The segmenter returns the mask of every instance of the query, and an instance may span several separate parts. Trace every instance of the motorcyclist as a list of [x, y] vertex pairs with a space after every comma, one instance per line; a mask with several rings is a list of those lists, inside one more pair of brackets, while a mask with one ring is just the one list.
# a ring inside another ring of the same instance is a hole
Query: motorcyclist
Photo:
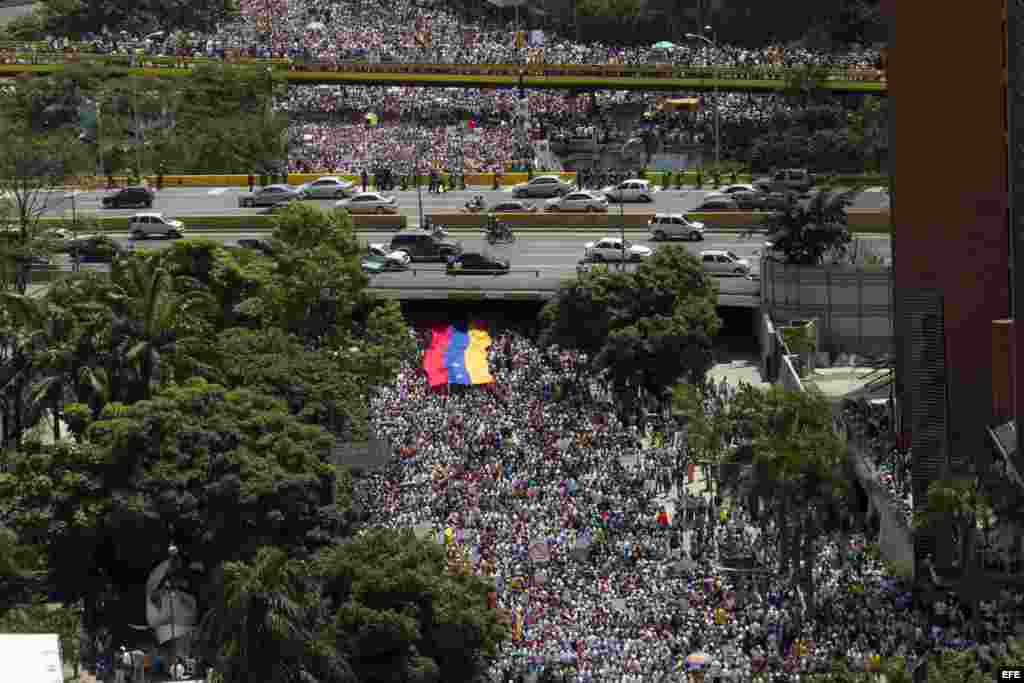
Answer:
[[427, 217], [424, 222], [424, 229], [428, 231], [437, 239], [443, 239], [449, 236], [443, 226], [434, 224], [431, 218]]
[[488, 237], [497, 240], [511, 238], [511, 230], [508, 225], [498, 220], [497, 217], [492, 214], [488, 216], [487, 226], [486, 229]]

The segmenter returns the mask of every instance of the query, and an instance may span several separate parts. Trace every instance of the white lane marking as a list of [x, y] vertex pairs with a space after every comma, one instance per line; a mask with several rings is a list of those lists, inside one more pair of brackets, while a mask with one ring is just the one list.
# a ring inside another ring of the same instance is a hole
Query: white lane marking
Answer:
[[216, 188], [208, 191], [207, 195], [219, 195], [223, 194], [228, 191], [229, 188], [224, 187], [220, 188]]

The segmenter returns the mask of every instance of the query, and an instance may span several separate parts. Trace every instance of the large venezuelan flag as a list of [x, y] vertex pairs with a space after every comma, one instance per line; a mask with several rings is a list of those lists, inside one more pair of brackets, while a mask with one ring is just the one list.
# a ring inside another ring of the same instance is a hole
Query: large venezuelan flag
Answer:
[[487, 359], [487, 350], [492, 340], [484, 325], [474, 321], [468, 328], [465, 323], [441, 324], [432, 327], [431, 343], [424, 355], [423, 366], [431, 386], [435, 387], [446, 384], [459, 384], [464, 385], [493, 383], [494, 379], [489, 370]]

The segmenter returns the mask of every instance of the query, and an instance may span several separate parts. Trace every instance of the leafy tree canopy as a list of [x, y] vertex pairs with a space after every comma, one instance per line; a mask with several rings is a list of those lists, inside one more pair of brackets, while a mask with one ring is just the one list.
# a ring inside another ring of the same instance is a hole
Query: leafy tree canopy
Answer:
[[43, 0], [42, 21], [47, 32], [54, 35], [80, 37], [89, 33], [100, 35], [106, 30], [115, 33], [122, 30], [138, 34], [150, 31], [165, 30], [212, 31], [218, 22], [223, 22], [238, 11], [234, 0], [142, 0], [138, 1], [118, 0]]
[[852, 239], [848, 226], [846, 210], [852, 203], [854, 196], [860, 190], [853, 189], [840, 193], [833, 193], [826, 190], [819, 190], [806, 205], [794, 203], [785, 210], [775, 212], [764, 222], [771, 236], [774, 254], [783, 257], [786, 263], [797, 265], [819, 265], [827, 254], [843, 255]]
[[619, 385], [641, 385], [660, 391], [684, 376], [690, 381], [701, 382], [712, 362], [711, 351], [713, 339], [722, 324], [716, 313], [717, 286], [685, 248], [668, 246], [658, 250], [634, 272], [614, 272], [600, 267], [563, 284], [555, 298], [542, 312], [542, 344], [577, 348], [593, 356], [598, 369], [608, 369]]
[[313, 563], [323, 583], [323, 595], [332, 619], [327, 627], [328, 639], [341, 652], [350, 653], [350, 662], [360, 681], [473, 681], [481, 665], [481, 655], [492, 657], [505, 634], [495, 611], [489, 610], [487, 600], [490, 584], [472, 574], [451, 571], [443, 550], [433, 542], [418, 539], [409, 531], [374, 530], [332, 548], [323, 550]]
[[184, 555], [214, 567], [223, 561], [250, 557], [260, 545], [273, 544], [299, 555], [326, 544], [345, 529], [345, 513], [351, 500], [348, 476], [326, 463], [335, 439], [323, 429], [298, 422], [279, 401], [245, 390], [230, 390], [195, 379], [134, 405], [111, 404], [87, 430], [83, 443], [45, 446], [29, 441], [9, 456], [9, 470], [0, 476], [0, 495], [11, 527], [23, 541], [44, 548], [56, 592], [66, 601], [95, 589], [97, 577], [110, 576], [119, 585], [131, 585], [163, 558], [170, 539], [180, 546]]
[[246, 388], [280, 399], [288, 406], [289, 412], [308, 424], [319, 425], [341, 438], [360, 441], [367, 439], [366, 384], [357, 373], [361, 368], [347, 367], [335, 352], [324, 349], [309, 349], [296, 337], [276, 328], [257, 330], [233, 328], [218, 335], [212, 349], [216, 357], [210, 363], [225, 384], [232, 387]]

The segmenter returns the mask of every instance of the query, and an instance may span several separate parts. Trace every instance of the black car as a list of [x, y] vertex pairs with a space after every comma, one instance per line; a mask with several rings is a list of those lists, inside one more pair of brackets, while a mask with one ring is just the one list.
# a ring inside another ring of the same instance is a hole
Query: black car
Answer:
[[94, 235], [68, 240], [61, 246], [61, 250], [73, 258], [77, 258], [81, 261], [110, 262], [128, 253], [129, 249], [108, 237], [101, 235]]
[[456, 241], [440, 238], [425, 230], [419, 229], [411, 229], [400, 232], [393, 237], [388, 248], [388, 252], [401, 251], [409, 255], [411, 261], [433, 261], [438, 262], [447, 261], [450, 257], [459, 255], [462, 249], [461, 244]]
[[265, 239], [251, 238], [243, 238], [238, 240], [237, 241], [237, 246], [258, 251], [265, 255], [270, 256], [275, 253], [275, 249], [271, 242]]
[[473, 252], [468, 252], [455, 256], [449, 260], [446, 267], [446, 272], [451, 275], [464, 274], [500, 274], [509, 272], [510, 264], [509, 259], [500, 259]]
[[132, 207], [152, 208], [154, 202], [155, 194], [148, 187], [142, 186], [134, 186], [120, 189], [113, 192], [102, 198], [102, 206], [105, 208], [119, 208], [127, 206]]

